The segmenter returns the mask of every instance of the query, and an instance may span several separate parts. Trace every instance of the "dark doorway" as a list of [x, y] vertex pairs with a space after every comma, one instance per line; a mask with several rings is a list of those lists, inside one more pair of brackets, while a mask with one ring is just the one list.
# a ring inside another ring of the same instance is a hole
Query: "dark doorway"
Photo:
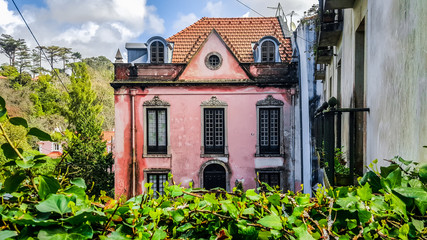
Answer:
[[203, 176], [203, 180], [204, 188], [209, 190], [215, 188], [219, 187], [225, 189], [226, 189], [226, 172], [223, 166], [222, 166], [218, 164], [210, 164], [204, 169]]

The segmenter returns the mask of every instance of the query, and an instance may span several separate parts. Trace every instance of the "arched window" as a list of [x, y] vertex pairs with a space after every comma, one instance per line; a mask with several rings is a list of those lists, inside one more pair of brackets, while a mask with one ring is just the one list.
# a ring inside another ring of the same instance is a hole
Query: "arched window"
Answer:
[[275, 62], [275, 44], [271, 41], [264, 41], [261, 46], [261, 62]]
[[154, 41], [151, 45], [150, 49], [151, 55], [151, 63], [164, 63], [164, 45], [162, 42], [158, 41]]

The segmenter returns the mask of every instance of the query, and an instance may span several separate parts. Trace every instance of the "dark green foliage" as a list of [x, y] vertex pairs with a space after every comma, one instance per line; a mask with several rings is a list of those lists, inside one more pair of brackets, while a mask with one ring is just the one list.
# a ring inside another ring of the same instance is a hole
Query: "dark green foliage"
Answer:
[[109, 171], [112, 165], [111, 156], [105, 156], [106, 144], [102, 139], [102, 120], [100, 114], [103, 106], [96, 102], [96, 95], [91, 86], [91, 81], [85, 63], [72, 63], [72, 70], [73, 72], [70, 78], [71, 82], [68, 102], [67, 107], [63, 114], [70, 124], [68, 128], [73, 132], [70, 137], [66, 151], [68, 154], [67, 161], [62, 168], [64, 172], [68, 172], [69, 177], [82, 177], [90, 185], [95, 187], [87, 189], [93, 194], [98, 195], [102, 189], [112, 195], [112, 183], [113, 175], [112, 171]]
[[[4, 167], [10, 168], [15, 164], [13, 172], [7, 175], [5, 180], [0, 182], [0, 194], [2, 198], [0, 209], [0, 238], [37, 239], [238, 239], [359, 239], [425, 239], [427, 233], [426, 220], [427, 193], [426, 188], [427, 182], [423, 179], [425, 167], [418, 167], [415, 163], [398, 158], [391, 160], [391, 165], [380, 172], [374, 170], [372, 165], [368, 175], [361, 179], [360, 186], [333, 188], [327, 189], [320, 187], [312, 198], [307, 194], [289, 192], [284, 194], [262, 183], [264, 191], [258, 192], [252, 189], [245, 191], [236, 188], [230, 193], [220, 190], [187, 189], [165, 182], [163, 195], [157, 196], [151, 188], [152, 183], [146, 184], [146, 194], [137, 196], [128, 200], [115, 200], [102, 194], [98, 199], [89, 199], [85, 191], [87, 187], [83, 179], [79, 178], [70, 179], [65, 175], [52, 176], [36, 174], [35, 169], [47, 163], [42, 161], [37, 164], [30, 164], [45, 157], [38, 155], [23, 156], [13, 142], [7, 141], [18, 157], [10, 160]], [[3, 124], [12, 120], [6, 117], [1, 120], [0, 125], [2, 137], [8, 139], [8, 135], [4, 132]], [[14, 118], [11, 124], [16, 124], [30, 131], [23, 120]], [[4, 99], [0, 98], [0, 111], [5, 109]], [[381, 184], [374, 190], [370, 184]], [[44, 133], [36, 136], [43, 137]], [[16, 164], [20, 161], [25, 164]]]
[[65, 96], [62, 92], [53, 86], [52, 79], [51, 75], [39, 75], [38, 80], [33, 86], [34, 92], [29, 96], [34, 105], [35, 116], [39, 116], [55, 114], [60, 113], [65, 102], [66, 101]]

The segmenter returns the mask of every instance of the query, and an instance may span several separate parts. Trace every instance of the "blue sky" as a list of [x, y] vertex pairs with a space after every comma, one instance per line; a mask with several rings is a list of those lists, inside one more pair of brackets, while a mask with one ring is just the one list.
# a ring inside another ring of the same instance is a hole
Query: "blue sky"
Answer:
[[[152, 36], [157, 35], [167, 38], [203, 17], [259, 17], [259, 15], [235, 0], [14, 0], [17, 4], [39, 41], [41, 45], [55, 45], [69, 47], [87, 57], [103, 55], [112, 60], [118, 47], [122, 50], [126, 42], [144, 42]], [[17, 12], [11, 0], [0, 0], [0, 34], [5, 33], [17, 38], [24, 38], [30, 47], [35, 47], [35, 43]], [[293, 22], [297, 22], [303, 15], [317, 0], [239, 0], [264, 16], [274, 16], [276, 11], [266, 7], [274, 7], [281, 3], [286, 14], [295, 11], [296, 13], [293, 17]], [[6, 62], [4, 58], [0, 58], [0, 63]]]

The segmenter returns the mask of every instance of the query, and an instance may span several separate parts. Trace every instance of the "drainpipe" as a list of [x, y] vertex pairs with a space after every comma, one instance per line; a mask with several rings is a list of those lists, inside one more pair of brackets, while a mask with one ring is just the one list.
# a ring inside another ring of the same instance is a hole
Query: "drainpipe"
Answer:
[[132, 197], [136, 197], [136, 157], [135, 130], [135, 97], [137, 89], [130, 89], [131, 103], [131, 131], [132, 151]]
[[309, 152], [310, 154], [309, 131], [309, 118], [308, 114], [309, 110], [308, 103], [308, 88], [306, 78], [302, 79], [301, 70], [301, 58], [297, 41], [297, 31], [294, 31], [295, 46], [297, 54], [298, 60], [299, 93], [300, 121], [300, 133], [301, 155], [301, 174], [303, 186], [303, 193], [308, 193], [311, 195], [312, 191], [311, 190], [311, 162]]
[[291, 135], [292, 139], [291, 140], [292, 146], [291, 155], [292, 167], [294, 170], [294, 171], [291, 171], [293, 183], [290, 190], [293, 191], [295, 191], [295, 151], [295, 97], [296, 91], [295, 87], [290, 89], [291, 99], [292, 110], [291, 115], [291, 131], [292, 129]]

